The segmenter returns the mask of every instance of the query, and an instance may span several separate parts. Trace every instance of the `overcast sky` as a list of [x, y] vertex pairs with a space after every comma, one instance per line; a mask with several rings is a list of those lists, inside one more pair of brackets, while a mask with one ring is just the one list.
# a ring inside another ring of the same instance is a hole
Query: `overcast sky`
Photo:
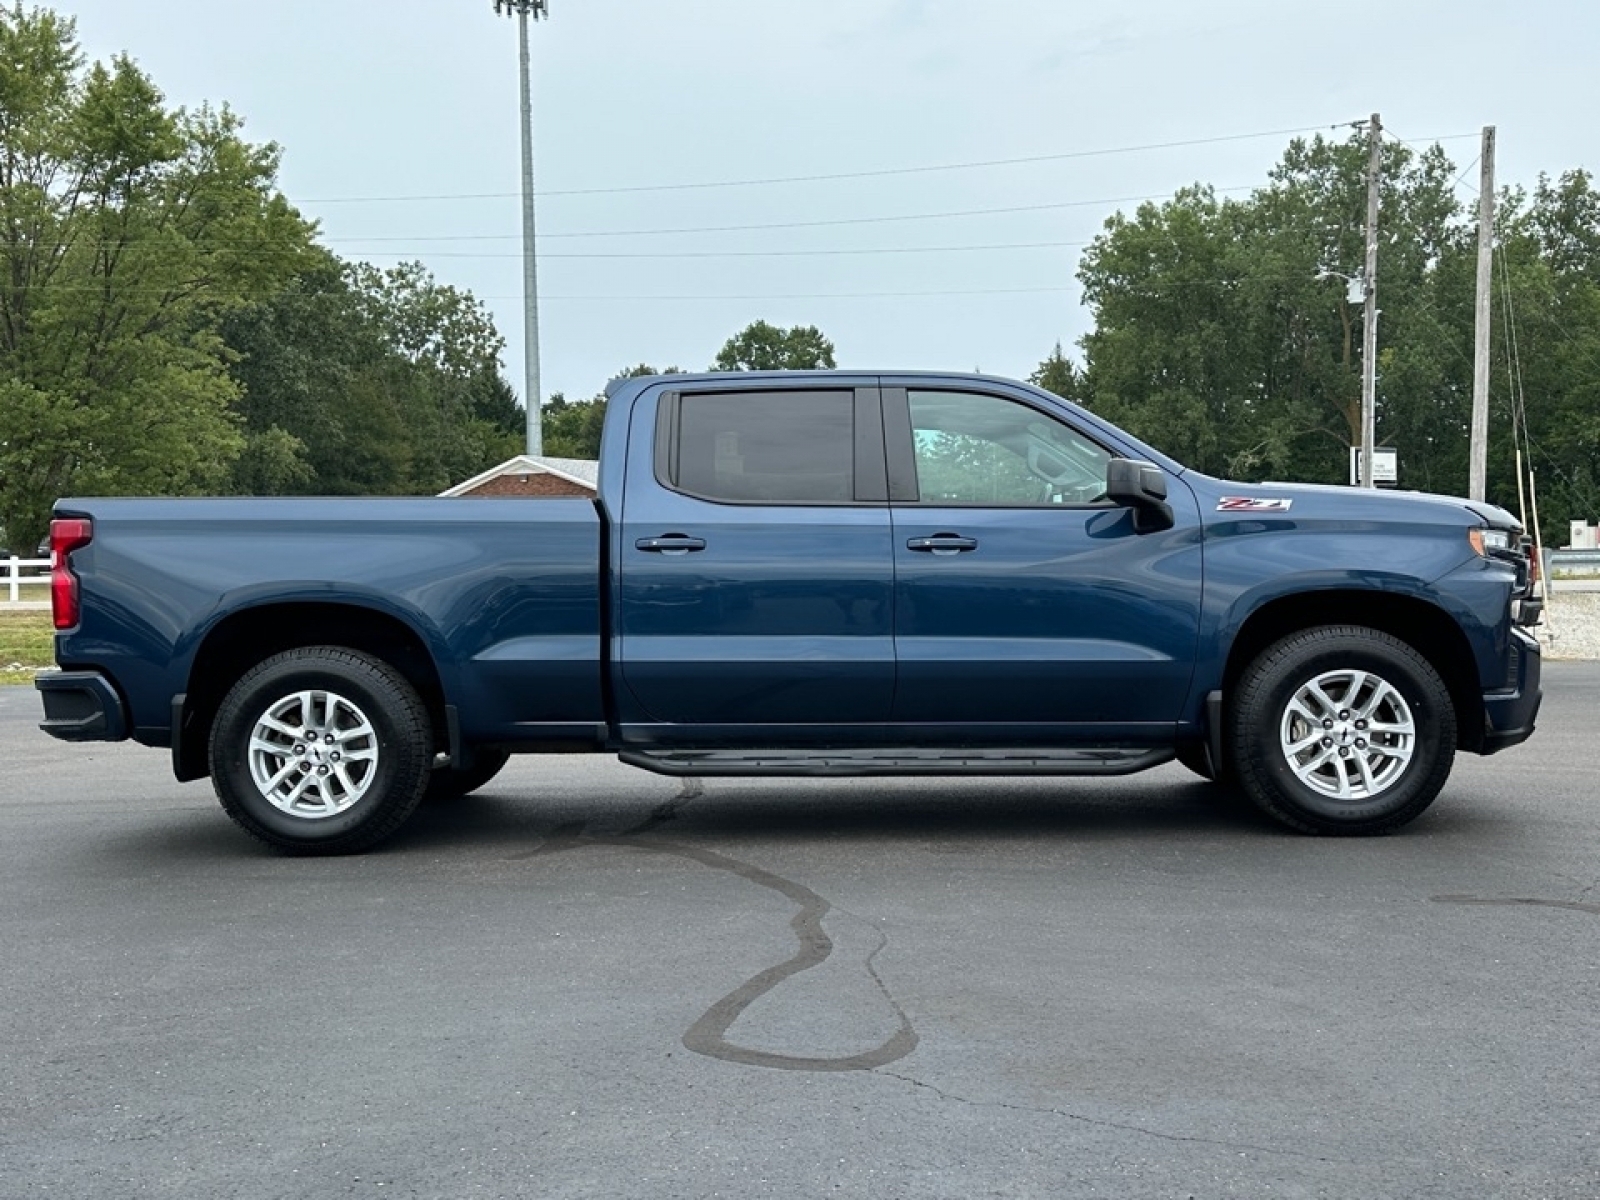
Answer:
[[[1592, 0], [1342, 0], [1100, 0], [805, 0], [551, 0], [551, 18], [532, 28], [543, 392], [586, 398], [631, 363], [705, 369], [726, 339], [753, 320], [816, 325], [835, 342], [840, 367], [964, 369], [1025, 377], [1059, 340], [1069, 349], [1088, 326], [1074, 277], [1081, 248], [1110, 213], [1197, 181], [1242, 191], [1261, 184], [1295, 130], [1325, 129], [1379, 112], [1392, 133], [1411, 142], [1439, 138], [1462, 169], [1476, 159], [1480, 126], [1496, 124], [1501, 183], [1600, 165], [1600, 108], [1593, 57], [1600, 42], [1600, 4]], [[128, 51], [177, 105], [226, 102], [245, 119], [247, 136], [283, 146], [282, 187], [340, 255], [385, 265], [411, 258], [487, 303], [507, 341], [506, 374], [523, 391], [516, 25], [494, 15], [492, 0], [259, 0], [255, 2], [61, 0], [91, 58]], [[671, 187], [796, 176], [850, 177], [721, 187]], [[1025, 157], [1044, 161], [920, 171]], [[1088, 154], [1210, 139], [1205, 144]]]

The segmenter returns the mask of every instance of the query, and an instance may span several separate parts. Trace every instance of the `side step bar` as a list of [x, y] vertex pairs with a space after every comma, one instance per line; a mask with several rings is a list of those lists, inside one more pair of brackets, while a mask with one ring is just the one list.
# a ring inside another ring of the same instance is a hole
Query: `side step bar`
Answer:
[[666, 776], [835, 776], [908, 775], [984, 775], [1105, 776], [1130, 774], [1163, 764], [1176, 756], [1172, 746], [1156, 747], [1012, 748], [769, 750], [626, 750], [619, 753], [619, 761]]

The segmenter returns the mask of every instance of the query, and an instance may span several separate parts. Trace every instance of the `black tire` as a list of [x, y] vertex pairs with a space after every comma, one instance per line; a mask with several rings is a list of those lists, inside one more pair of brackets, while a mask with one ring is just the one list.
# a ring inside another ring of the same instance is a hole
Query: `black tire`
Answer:
[[277, 849], [300, 854], [343, 854], [367, 850], [397, 830], [416, 808], [427, 782], [432, 755], [430, 721], [418, 694], [396, 670], [377, 658], [341, 647], [319, 646], [288, 650], [261, 662], [237, 681], [220, 705], [208, 746], [213, 784], [224, 809], [246, 832]]
[[1387, 833], [1413, 820], [1434, 801], [1450, 773], [1456, 744], [1456, 719], [1448, 689], [1432, 666], [1413, 647], [1386, 633], [1358, 625], [1315, 627], [1284, 638], [1264, 651], [1244, 672], [1231, 705], [1230, 739], [1237, 782], [1257, 807], [1286, 826], [1306, 833], [1349, 836]]
[[478, 790], [495, 777], [506, 764], [510, 756], [509, 751], [479, 747], [474, 753], [472, 766], [463, 770], [455, 770], [447, 767], [432, 770], [424, 792], [423, 802], [428, 804], [454, 801]]

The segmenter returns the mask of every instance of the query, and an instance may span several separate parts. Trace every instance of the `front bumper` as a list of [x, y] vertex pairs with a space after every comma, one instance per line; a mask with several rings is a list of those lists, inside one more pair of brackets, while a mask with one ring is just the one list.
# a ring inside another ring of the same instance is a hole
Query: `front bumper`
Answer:
[[105, 676], [95, 671], [69, 671], [38, 676], [35, 681], [44, 705], [45, 717], [39, 728], [58, 739], [71, 742], [124, 740], [129, 734], [125, 708], [120, 695]]
[[1513, 627], [1511, 634], [1512, 669], [1508, 673], [1509, 687], [1484, 693], [1484, 733], [1479, 753], [1487, 755], [1528, 740], [1533, 732], [1542, 696], [1540, 685], [1542, 658], [1540, 645], [1535, 638], [1519, 627]]

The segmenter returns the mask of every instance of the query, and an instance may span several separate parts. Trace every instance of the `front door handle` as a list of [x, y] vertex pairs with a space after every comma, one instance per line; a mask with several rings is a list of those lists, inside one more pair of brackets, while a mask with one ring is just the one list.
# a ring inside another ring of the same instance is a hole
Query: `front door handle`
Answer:
[[675, 533], [653, 538], [641, 538], [635, 541], [636, 550], [672, 555], [681, 555], [693, 551], [700, 551], [705, 549], [706, 544], [705, 539]]
[[927, 537], [909, 538], [906, 544], [908, 550], [943, 555], [950, 555], [975, 550], [978, 544], [977, 539], [948, 533], [942, 533]]

